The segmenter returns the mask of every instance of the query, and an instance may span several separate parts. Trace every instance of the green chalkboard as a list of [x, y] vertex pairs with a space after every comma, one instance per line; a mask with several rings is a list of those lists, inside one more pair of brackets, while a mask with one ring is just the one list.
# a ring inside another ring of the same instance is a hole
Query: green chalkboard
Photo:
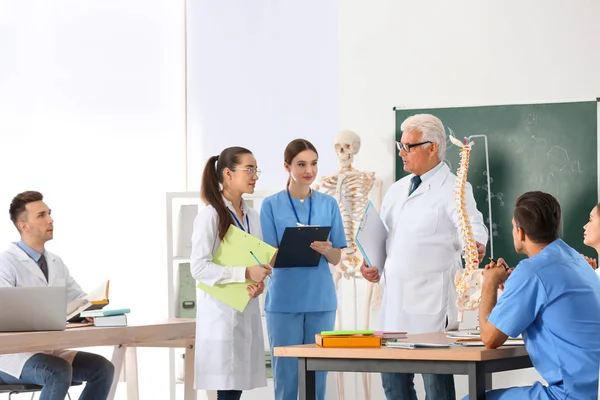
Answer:
[[[430, 113], [440, 118], [445, 125], [447, 136], [450, 131], [459, 139], [473, 135], [486, 135], [488, 146], [490, 175], [493, 252], [493, 257], [504, 257], [512, 267], [524, 257], [516, 254], [513, 247], [511, 222], [514, 203], [518, 196], [527, 191], [538, 190], [550, 193], [557, 198], [561, 205], [563, 214], [563, 226], [562, 237], [567, 243], [581, 252], [595, 256], [594, 251], [583, 244], [583, 225], [587, 222], [589, 212], [598, 201], [598, 160], [597, 156], [598, 108], [596, 101], [564, 103], [425, 109], [396, 109], [396, 140], [400, 140], [402, 133], [400, 129], [401, 123], [409, 116], [421, 113]], [[470, 159], [468, 179], [473, 188], [478, 207], [489, 227], [489, 216], [486, 163], [485, 138], [475, 137]], [[458, 167], [459, 149], [447, 139], [446, 161], [455, 174]], [[407, 174], [403, 169], [401, 159], [396, 156], [396, 180]], [[487, 257], [491, 256], [491, 247], [489, 243]]]

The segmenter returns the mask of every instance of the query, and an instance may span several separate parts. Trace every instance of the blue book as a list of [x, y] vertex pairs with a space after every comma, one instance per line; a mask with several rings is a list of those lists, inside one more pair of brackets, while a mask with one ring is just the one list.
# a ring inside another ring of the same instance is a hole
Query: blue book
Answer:
[[130, 312], [130, 308], [124, 308], [120, 309], [105, 309], [85, 311], [81, 312], [80, 315], [81, 318], [88, 318], [101, 317], [119, 315], [123, 315]]

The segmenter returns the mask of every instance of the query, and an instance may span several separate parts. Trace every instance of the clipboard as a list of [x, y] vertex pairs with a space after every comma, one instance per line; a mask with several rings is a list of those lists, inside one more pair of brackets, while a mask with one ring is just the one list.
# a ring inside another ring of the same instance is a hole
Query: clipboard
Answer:
[[273, 268], [310, 267], [318, 267], [322, 255], [316, 251], [310, 248], [310, 244], [315, 241], [326, 241], [331, 231], [331, 227], [313, 226], [302, 226], [298, 227], [287, 227], [284, 232]]
[[364, 259], [369, 267], [377, 267], [380, 273], [383, 269], [386, 258], [386, 241], [388, 232], [383, 222], [373, 204], [369, 201], [362, 219], [356, 232], [355, 242]]

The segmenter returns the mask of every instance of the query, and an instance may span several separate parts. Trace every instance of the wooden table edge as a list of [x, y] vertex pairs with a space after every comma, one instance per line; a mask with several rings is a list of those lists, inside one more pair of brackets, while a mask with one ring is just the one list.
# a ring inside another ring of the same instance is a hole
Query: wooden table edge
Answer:
[[274, 348], [274, 355], [280, 357], [311, 358], [365, 359], [398, 360], [448, 361], [478, 362], [526, 356], [527, 355], [524, 346], [504, 346], [497, 349], [489, 350], [479, 347], [440, 349], [407, 349], [387, 348], [383, 347], [379, 348], [323, 348], [315, 345], [282, 346]]

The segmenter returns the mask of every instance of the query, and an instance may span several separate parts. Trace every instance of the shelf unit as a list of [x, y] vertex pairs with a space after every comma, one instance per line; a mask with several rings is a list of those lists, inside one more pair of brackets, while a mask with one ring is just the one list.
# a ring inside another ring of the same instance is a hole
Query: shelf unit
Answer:
[[[191, 250], [191, 238], [193, 221], [198, 212], [205, 206], [200, 197], [200, 192], [166, 192], [167, 251], [167, 274], [168, 296], [168, 318], [177, 318], [178, 303], [177, 292], [179, 285], [177, 276], [178, 264], [188, 262]], [[179, 381], [176, 377], [176, 353], [179, 349], [169, 349], [169, 376], [170, 400], [176, 400], [176, 385]], [[257, 191], [252, 194], [247, 194], [243, 196], [248, 206], [259, 211], [263, 199], [275, 192]], [[264, 294], [259, 297], [262, 311], [264, 309]], [[209, 399], [216, 394], [208, 393]], [[264, 310], [263, 315], [263, 327], [265, 327]]]

